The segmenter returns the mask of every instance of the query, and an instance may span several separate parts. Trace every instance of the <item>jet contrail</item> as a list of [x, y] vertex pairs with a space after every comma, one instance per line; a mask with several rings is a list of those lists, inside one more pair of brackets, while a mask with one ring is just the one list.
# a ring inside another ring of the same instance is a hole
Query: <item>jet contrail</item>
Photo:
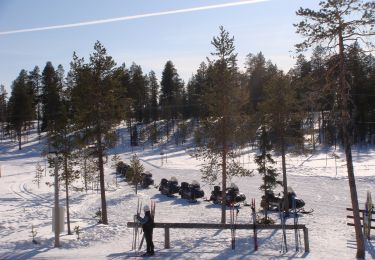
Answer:
[[114, 18], [105, 19], [83, 22], [66, 24], [50, 26], [24, 29], [15, 30], [7, 31], [0, 32], [0, 35], [5, 35], [30, 32], [50, 30], [79, 27], [100, 24], [131, 20], [139, 19], [148, 17], [161, 16], [173, 14], [185, 13], [206, 10], [222, 8], [251, 4], [255, 4], [256, 3], [270, 1], [268, 0], [243, 0], [245, 1], [240, 1], [229, 3], [196, 7], [181, 9], [159, 12], [149, 13], [130, 16], [126, 16]]

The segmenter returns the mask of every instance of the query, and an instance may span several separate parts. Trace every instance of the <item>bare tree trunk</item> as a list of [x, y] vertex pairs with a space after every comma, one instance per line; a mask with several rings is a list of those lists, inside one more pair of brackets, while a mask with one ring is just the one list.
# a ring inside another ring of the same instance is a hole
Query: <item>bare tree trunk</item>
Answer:
[[284, 136], [281, 136], [281, 148], [282, 162], [283, 180], [283, 184], [284, 202], [284, 210], [287, 215], [289, 214], [289, 202], [288, 198], [287, 179], [286, 166], [285, 149], [285, 145]]
[[66, 207], [67, 221], [68, 235], [71, 235], [70, 221], [69, 204], [69, 178], [67, 162], [67, 156], [68, 155], [64, 154], [64, 163], [65, 179], [66, 197]]
[[99, 132], [98, 132], [97, 137], [97, 142], [98, 148], [97, 146], [98, 154], [99, 173], [100, 183], [101, 198], [102, 214], [102, 224], [108, 224], [107, 209], [106, 201], [105, 188], [104, 173], [103, 150], [101, 137], [101, 133]]
[[227, 187], [226, 182], [227, 174], [226, 169], [227, 155], [227, 151], [226, 146], [223, 150], [222, 157], [222, 196], [221, 215], [221, 223], [224, 224], [226, 223], [226, 189]]
[[17, 132], [16, 136], [17, 135], [19, 150], [23, 149], [22, 148], [22, 131], [21, 133], [22, 129], [21, 131], [17, 131]]

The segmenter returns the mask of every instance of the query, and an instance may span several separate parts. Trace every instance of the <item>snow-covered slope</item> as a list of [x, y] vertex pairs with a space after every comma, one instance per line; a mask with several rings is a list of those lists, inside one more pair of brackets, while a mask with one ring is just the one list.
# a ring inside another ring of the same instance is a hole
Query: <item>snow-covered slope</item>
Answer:
[[[33, 182], [37, 161], [45, 167], [45, 158], [39, 156], [43, 145], [38, 143], [36, 136], [32, 136], [20, 152], [16, 144], [6, 140], [0, 143], [0, 161], [2, 172], [0, 180], [0, 259], [125, 259], [135, 255], [131, 250], [133, 230], [125, 226], [128, 221], [132, 221], [139, 197], [145, 205], [151, 199], [156, 201], [156, 222], [193, 222], [220, 223], [220, 207], [200, 200], [196, 203], [190, 203], [178, 197], [172, 198], [161, 195], [155, 187], [140, 190], [138, 195], [134, 195], [134, 189], [121, 180], [116, 188], [114, 171], [107, 165], [105, 169], [108, 188], [107, 194], [109, 225], [99, 225], [93, 217], [100, 206], [100, 195], [95, 191], [83, 192], [71, 191], [71, 227], [79, 226], [82, 231], [81, 239], [77, 240], [75, 235], [68, 236], [65, 229], [61, 236], [61, 248], [54, 248], [54, 236], [52, 229], [53, 188], [46, 186], [45, 182], [53, 180], [48, 175], [43, 178], [40, 188]], [[170, 234], [171, 238], [171, 249], [164, 249], [164, 229], [154, 229], [154, 241], [157, 252], [155, 258], [162, 259], [262, 259], [289, 258], [326, 259], [353, 259], [355, 255], [355, 243], [354, 228], [346, 225], [346, 207], [350, 207], [350, 196], [345, 167], [345, 158], [340, 149], [334, 152], [340, 157], [335, 160], [332, 155], [333, 150], [320, 150], [308, 156], [288, 156], [288, 183], [306, 203], [305, 209], [314, 208], [313, 214], [299, 216], [299, 223], [308, 226], [310, 241], [310, 253], [294, 251], [294, 231], [287, 231], [289, 252], [281, 254], [281, 231], [258, 231], [259, 250], [254, 253], [252, 231], [236, 230], [236, 250], [230, 250], [230, 230], [206, 230], [172, 229]], [[113, 149], [127, 162], [133, 153], [137, 153], [146, 169], [152, 173], [157, 185], [162, 178], [176, 177], [179, 182], [185, 181], [200, 180], [199, 164], [203, 163], [190, 156], [187, 147], [173, 145], [158, 147], [144, 146], [131, 150], [126, 141]], [[375, 194], [375, 151], [371, 149], [355, 149], [353, 154], [359, 200], [362, 208], [367, 190]], [[232, 180], [248, 198], [255, 198], [259, 209], [261, 179], [256, 173], [254, 177], [236, 178]], [[250, 223], [250, 207], [241, 207], [238, 216], [238, 223]], [[241, 159], [242, 164], [250, 169], [256, 168], [253, 162], [253, 151], [249, 150]], [[375, 259], [375, 250], [372, 243], [367, 244], [366, 259]], [[33, 225], [38, 233], [36, 239], [40, 244], [32, 244], [31, 231]], [[209, 197], [211, 186], [201, 183], [202, 188]], [[272, 217], [278, 224], [280, 220], [275, 212]], [[64, 205], [64, 191], [60, 195], [60, 202]], [[294, 219], [290, 218], [286, 224], [292, 224]], [[161, 150], [164, 154], [162, 161]]]

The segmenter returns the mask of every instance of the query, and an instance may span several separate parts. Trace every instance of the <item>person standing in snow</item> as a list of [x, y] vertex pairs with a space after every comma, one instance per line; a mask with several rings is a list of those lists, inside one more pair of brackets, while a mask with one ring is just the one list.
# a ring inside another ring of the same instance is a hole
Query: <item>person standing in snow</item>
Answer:
[[152, 240], [154, 224], [153, 218], [152, 218], [149, 206], [147, 205], [145, 205], [143, 209], [145, 214], [143, 218], [139, 216], [139, 213], [137, 216], [138, 221], [142, 224], [142, 228], [144, 233], [144, 238], [145, 236], [147, 250], [145, 254], [143, 255], [147, 256], [151, 256], [154, 255], [154, 245]]

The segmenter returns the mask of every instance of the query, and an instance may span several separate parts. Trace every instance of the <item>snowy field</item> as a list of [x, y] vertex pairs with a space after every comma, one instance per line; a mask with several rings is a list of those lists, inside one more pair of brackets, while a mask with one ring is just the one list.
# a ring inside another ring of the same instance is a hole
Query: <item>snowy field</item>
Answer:
[[[83, 192], [71, 191], [71, 227], [79, 226], [82, 230], [81, 239], [77, 240], [75, 235], [66, 236], [66, 227], [61, 236], [61, 248], [54, 248], [54, 238], [51, 215], [54, 198], [53, 188], [44, 184], [53, 181], [48, 175], [43, 178], [40, 188], [33, 182], [37, 161], [44, 167], [46, 159], [40, 156], [42, 146], [33, 135], [19, 152], [17, 144], [7, 141], [0, 142], [0, 161], [2, 173], [0, 180], [0, 259], [125, 259], [133, 257], [134, 253], [131, 249], [133, 229], [125, 227], [128, 221], [132, 221], [138, 198], [145, 204], [152, 200], [156, 201], [156, 222], [191, 222], [220, 223], [220, 207], [211, 203], [200, 200], [196, 203], [190, 203], [178, 197], [172, 198], [161, 195], [155, 187], [142, 190], [136, 196], [132, 187], [121, 180], [116, 188], [114, 170], [106, 164], [105, 172], [108, 189], [106, 193], [107, 197], [109, 225], [99, 225], [93, 217], [100, 206], [100, 195], [95, 191]], [[332, 155], [333, 149], [318, 149], [313, 154], [302, 156], [287, 156], [288, 183], [306, 203], [305, 209], [314, 208], [313, 214], [299, 216], [299, 223], [308, 226], [310, 242], [310, 253], [295, 252], [294, 231], [286, 231], [289, 249], [288, 253], [280, 253], [282, 237], [280, 231], [258, 231], [259, 250], [254, 252], [252, 230], [236, 230], [236, 249], [231, 251], [231, 239], [230, 230], [207, 230], [175, 229], [170, 230], [171, 242], [171, 249], [164, 249], [164, 229], [154, 229], [155, 259], [279, 259], [355, 259], [355, 245], [354, 228], [346, 225], [346, 208], [351, 206], [344, 156], [341, 150], [334, 151], [339, 157], [335, 160]], [[161, 159], [161, 147], [142, 146], [130, 151], [127, 140], [114, 149], [124, 161], [129, 162], [132, 152], [137, 153], [146, 169], [152, 173], [156, 184], [160, 183], [161, 178], [168, 178], [175, 176], [179, 182], [196, 180], [200, 181], [199, 161], [191, 157], [186, 147], [172, 145], [164, 146], [163, 151], [167, 158]], [[370, 191], [375, 195], [375, 149], [354, 147], [353, 154], [360, 208], [364, 207], [366, 192]], [[249, 200], [255, 197], [259, 211], [261, 178], [255, 173], [255, 177], [235, 178], [231, 181], [236, 183]], [[250, 207], [242, 206], [238, 215], [238, 223], [250, 223]], [[248, 169], [256, 169], [253, 159], [253, 151], [249, 150], [240, 160]], [[375, 259], [374, 242], [366, 243], [366, 259]], [[31, 230], [32, 224], [38, 232], [36, 238], [39, 244], [32, 244]], [[212, 187], [201, 183], [206, 195], [209, 196]], [[281, 223], [277, 213], [271, 216], [277, 223]], [[60, 192], [60, 201], [64, 206], [64, 191]], [[293, 224], [293, 218], [289, 218], [286, 224]]]

